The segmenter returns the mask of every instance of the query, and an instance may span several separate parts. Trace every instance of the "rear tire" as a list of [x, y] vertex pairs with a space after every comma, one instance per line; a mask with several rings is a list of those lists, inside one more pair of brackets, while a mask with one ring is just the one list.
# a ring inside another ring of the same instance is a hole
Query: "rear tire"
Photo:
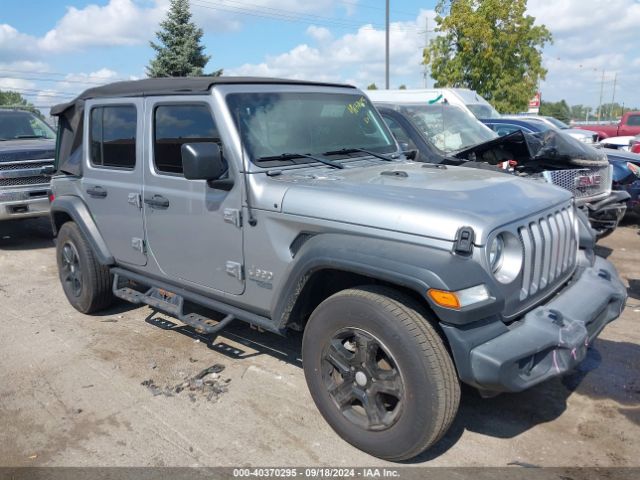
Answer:
[[97, 261], [91, 247], [75, 222], [67, 222], [60, 228], [56, 244], [56, 254], [60, 281], [67, 299], [76, 310], [86, 314], [97, 312], [111, 305], [113, 301], [113, 297], [111, 289], [111, 276], [108, 268]]
[[306, 380], [311, 394], [320, 412], [332, 428], [345, 440], [361, 450], [384, 459], [398, 461], [414, 457], [437, 442], [449, 428], [457, 412], [460, 396], [460, 387], [452, 360], [441, 338], [426, 318], [428, 313], [414, 300], [388, 287], [367, 286], [338, 292], [321, 303], [312, 314], [304, 332], [302, 356]]

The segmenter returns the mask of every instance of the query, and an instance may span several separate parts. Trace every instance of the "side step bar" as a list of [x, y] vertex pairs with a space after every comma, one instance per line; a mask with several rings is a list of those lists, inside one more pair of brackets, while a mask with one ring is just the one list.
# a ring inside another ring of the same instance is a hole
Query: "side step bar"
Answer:
[[219, 332], [234, 320], [235, 316], [230, 314], [225, 316], [221, 321], [216, 321], [194, 313], [184, 314], [184, 298], [179, 295], [157, 287], [151, 287], [144, 293], [140, 292], [128, 287], [120, 287], [120, 275], [114, 273], [113, 291], [113, 295], [134, 304], [146, 304], [153, 308], [166, 313], [178, 319], [184, 323], [194, 328], [198, 333], [207, 334], [214, 334]]

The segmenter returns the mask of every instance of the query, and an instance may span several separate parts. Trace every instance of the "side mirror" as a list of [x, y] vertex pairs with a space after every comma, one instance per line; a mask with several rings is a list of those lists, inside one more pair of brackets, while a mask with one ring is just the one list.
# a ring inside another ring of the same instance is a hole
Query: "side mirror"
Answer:
[[226, 162], [223, 160], [220, 146], [212, 142], [204, 142], [200, 143], [193, 143], [183, 144], [181, 149], [184, 177], [190, 180], [218, 180], [227, 170]]

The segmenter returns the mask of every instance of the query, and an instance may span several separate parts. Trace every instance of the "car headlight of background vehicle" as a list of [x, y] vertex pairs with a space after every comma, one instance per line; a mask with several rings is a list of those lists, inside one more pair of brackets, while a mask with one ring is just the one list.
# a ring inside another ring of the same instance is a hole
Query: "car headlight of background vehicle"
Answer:
[[501, 283], [506, 284], [510, 283], [516, 279], [522, 269], [523, 257], [522, 245], [518, 237], [509, 232], [501, 232], [492, 239], [487, 247], [487, 259], [492, 272], [495, 278]]

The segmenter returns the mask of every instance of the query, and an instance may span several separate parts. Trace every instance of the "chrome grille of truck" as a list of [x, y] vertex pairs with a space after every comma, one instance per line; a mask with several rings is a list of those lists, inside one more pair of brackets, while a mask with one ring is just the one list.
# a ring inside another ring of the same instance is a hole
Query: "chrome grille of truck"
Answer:
[[38, 186], [50, 183], [50, 177], [41, 174], [44, 167], [53, 166], [53, 159], [47, 160], [28, 160], [12, 162], [4, 162], [0, 163], [0, 187], [16, 187], [37, 185]]
[[523, 301], [553, 286], [566, 277], [575, 265], [578, 246], [577, 232], [575, 226], [575, 217], [574, 208], [570, 206], [546, 213], [519, 227], [518, 231], [524, 249], [524, 264], [519, 299]]
[[547, 181], [572, 192], [574, 196], [577, 200], [586, 200], [595, 197], [605, 196], [609, 194], [611, 190], [612, 178], [611, 166], [607, 166], [565, 170], [545, 171], [542, 175]]
[[0, 187], [9, 187], [18, 186], [45, 185], [50, 182], [50, 177], [46, 176], [30, 176], [28, 177], [10, 178], [8, 179], [0, 178]]

